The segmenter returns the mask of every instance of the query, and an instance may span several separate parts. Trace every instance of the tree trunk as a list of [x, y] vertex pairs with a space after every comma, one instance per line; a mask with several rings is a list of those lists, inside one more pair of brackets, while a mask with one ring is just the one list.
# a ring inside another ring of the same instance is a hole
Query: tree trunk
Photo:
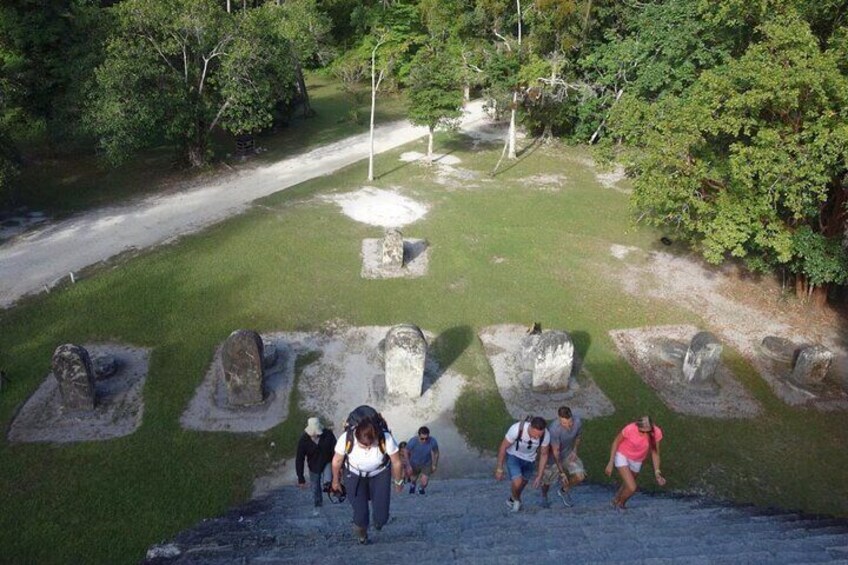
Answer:
[[370, 146], [369, 153], [368, 176], [368, 181], [373, 181], [374, 179], [373, 165], [374, 155], [374, 127], [375, 117], [376, 95], [376, 83], [374, 66], [372, 58], [372, 81], [371, 102], [370, 125]]
[[309, 118], [314, 116], [315, 112], [311, 107], [310, 101], [301, 64], [300, 63], [298, 57], [292, 53], [292, 61], [295, 68], [297, 87], [301, 95], [303, 107], [303, 118]]
[[205, 157], [206, 152], [204, 145], [198, 142], [196, 142], [186, 147], [186, 156], [189, 164], [192, 168], [204, 166], [206, 162]]
[[470, 85], [466, 83], [463, 87], [463, 99], [466, 103], [470, 101]]
[[801, 300], [806, 300], [807, 292], [807, 284], [806, 280], [804, 276], [796, 273], [795, 278], [795, 287], [796, 297]]
[[811, 296], [812, 302], [815, 306], [819, 308], [823, 308], [826, 306], [828, 297], [828, 285], [821, 285], [813, 288]]
[[231, 13], [231, 0], [227, 0], [226, 7], [228, 13]]
[[518, 91], [514, 91], [511, 109], [509, 131], [508, 138], [509, 136], [509, 146], [508, 159], [517, 159], [516, 148], [516, 112], [518, 97]]
[[428, 155], [427, 153], [429, 163], [432, 164], [433, 160], [434, 129], [431, 125], [428, 129]]

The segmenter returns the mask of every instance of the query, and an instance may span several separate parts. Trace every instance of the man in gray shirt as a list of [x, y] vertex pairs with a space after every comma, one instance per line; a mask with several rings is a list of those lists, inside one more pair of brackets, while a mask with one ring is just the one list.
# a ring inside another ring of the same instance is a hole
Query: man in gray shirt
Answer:
[[544, 507], [549, 505], [547, 495], [551, 485], [556, 481], [559, 485], [557, 493], [565, 506], [569, 508], [573, 504], [570, 493], [571, 488], [583, 481], [586, 475], [584, 466], [577, 453], [578, 448], [582, 439], [582, 419], [571, 411], [569, 407], [563, 406], [558, 409], [558, 418], [553, 421], [549, 427], [552, 455], [548, 460], [548, 465], [543, 476], [541, 487]]

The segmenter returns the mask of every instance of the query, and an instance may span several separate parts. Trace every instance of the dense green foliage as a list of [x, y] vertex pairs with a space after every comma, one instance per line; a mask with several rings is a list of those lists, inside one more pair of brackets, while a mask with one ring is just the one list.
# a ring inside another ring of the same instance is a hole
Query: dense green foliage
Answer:
[[218, 130], [234, 135], [261, 132], [302, 106], [304, 116], [312, 115], [303, 68], [328, 68], [341, 80], [353, 106], [347, 120], [360, 125], [373, 63], [378, 92], [406, 90], [411, 101], [409, 118], [430, 127], [453, 114], [456, 91], [481, 90], [497, 116], [516, 116], [535, 134], [597, 144], [605, 155], [622, 161], [637, 180], [633, 207], [637, 217], [675, 230], [713, 263], [739, 257], [755, 270], [781, 270], [795, 276], [803, 291], [845, 283], [848, 278], [846, 160], [845, 80], [848, 75], [848, 2], [835, 0], [668, 0], [645, 2], [602, 0], [253, 0], [249, 2], [138, 0], [15, 0], [0, 10], [0, 191], [11, 183], [20, 167], [17, 148], [33, 136], [55, 140], [94, 134], [104, 155], [114, 163], [134, 157], [140, 149], [168, 143], [178, 148], [192, 166], [208, 162], [210, 138]]
[[[428, 45], [421, 49], [413, 59], [409, 79], [410, 90], [409, 95], [409, 118], [412, 123], [428, 127], [431, 137], [435, 129], [441, 126], [449, 126], [461, 116], [462, 100], [459, 77], [456, 70], [459, 66], [456, 54], [451, 52], [437, 38], [433, 38]], [[428, 155], [432, 156], [432, 146], [428, 144]]]

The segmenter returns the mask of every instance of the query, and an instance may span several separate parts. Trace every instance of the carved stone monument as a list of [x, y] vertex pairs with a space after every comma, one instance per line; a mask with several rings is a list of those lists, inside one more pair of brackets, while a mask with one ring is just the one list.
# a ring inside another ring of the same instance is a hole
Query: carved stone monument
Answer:
[[59, 345], [52, 356], [52, 369], [59, 386], [63, 409], [72, 411], [83, 410], [93, 410], [95, 406], [95, 372], [88, 351], [83, 347], [72, 344]]
[[685, 383], [695, 385], [707, 385], [715, 383], [715, 376], [721, 360], [722, 345], [711, 332], [701, 331], [694, 336], [684, 358], [682, 369]]
[[388, 269], [398, 270], [403, 267], [404, 259], [404, 249], [403, 236], [400, 230], [393, 228], [386, 230], [382, 243], [381, 264], [383, 268]]
[[422, 331], [416, 326], [411, 324], [402, 324], [391, 328], [385, 337], [384, 356], [386, 387], [388, 393], [413, 398], [419, 397], [422, 393], [426, 357], [427, 343]]
[[803, 348], [799, 352], [789, 379], [800, 386], [813, 386], [821, 384], [827, 374], [833, 359], [833, 353], [825, 347], [818, 345]]
[[568, 333], [563, 331], [549, 330], [541, 333], [528, 335], [522, 339], [520, 349], [518, 353], [518, 364], [523, 370], [531, 372], [532, 389], [539, 392], [561, 390], [567, 390], [574, 360], [574, 345]]
[[249, 330], [238, 330], [229, 335], [223, 346], [221, 357], [224, 378], [227, 388], [228, 404], [232, 406], [248, 406], [262, 403], [264, 399], [263, 386], [263, 343], [261, 338], [256, 332]]

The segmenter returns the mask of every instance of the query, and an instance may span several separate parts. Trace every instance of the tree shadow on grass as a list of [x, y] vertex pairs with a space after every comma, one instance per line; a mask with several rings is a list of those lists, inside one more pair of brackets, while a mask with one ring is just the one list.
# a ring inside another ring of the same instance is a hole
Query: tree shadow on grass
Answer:
[[509, 164], [491, 173], [491, 177], [496, 177], [501, 174], [506, 172], [518, 165], [538, 150], [542, 146], [538, 138], [534, 138], [530, 144], [517, 152], [517, 158], [513, 161], [509, 162]]
[[465, 351], [475, 337], [473, 330], [469, 325], [462, 325], [446, 329], [429, 344], [428, 356], [436, 362], [433, 369], [425, 373], [422, 394], [435, 384], [438, 380]]

